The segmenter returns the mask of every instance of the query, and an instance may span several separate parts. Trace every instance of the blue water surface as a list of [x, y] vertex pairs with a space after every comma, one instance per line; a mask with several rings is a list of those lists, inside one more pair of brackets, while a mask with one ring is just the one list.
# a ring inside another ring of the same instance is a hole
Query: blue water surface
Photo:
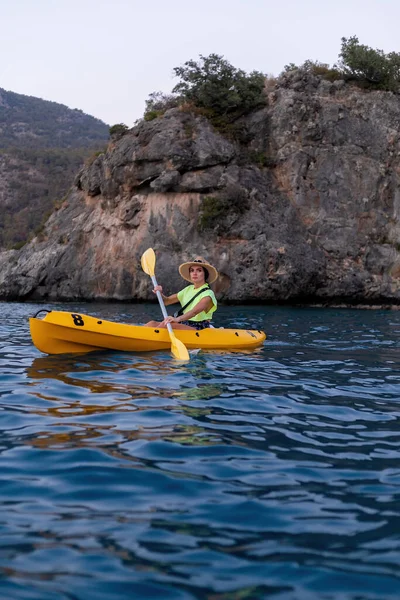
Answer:
[[222, 307], [218, 312], [218, 326], [263, 329], [268, 335], [265, 345], [255, 352], [198, 352], [187, 365], [174, 361], [169, 352], [142, 353], [102, 352], [83, 355], [45, 356], [32, 346], [27, 319], [42, 307], [89, 314], [116, 321], [139, 323], [158, 316], [157, 305], [103, 304], [32, 304], [2, 303], [0, 326], [0, 598], [10, 600], [120, 600], [125, 599], [222, 600], [356, 600], [396, 599], [400, 598], [400, 315], [398, 311], [269, 307]]

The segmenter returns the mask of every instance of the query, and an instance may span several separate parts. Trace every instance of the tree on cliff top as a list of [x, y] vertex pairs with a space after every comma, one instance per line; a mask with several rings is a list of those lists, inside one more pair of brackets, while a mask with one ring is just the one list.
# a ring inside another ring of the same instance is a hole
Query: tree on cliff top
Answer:
[[348, 38], [343, 37], [341, 51], [339, 55], [340, 61], [339, 66], [345, 76], [353, 78], [357, 80], [363, 80], [379, 88], [389, 90], [395, 91], [399, 89], [400, 79], [400, 54], [393, 52], [386, 54], [381, 50], [377, 49], [373, 49], [365, 45], [361, 44], [356, 36]]
[[244, 114], [265, 103], [264, 92], [265, 77], [262, 73], [255, 71], [247, 75], [243, 70], [237, 69], [221, 56], [216, 54], [211, 54], [207, 57], [200, 55], [200, 61], [189, 60], [182, 66], [174, 68], [175, 76], [180, 78], [180, 82], [173, 88], [173, 93], [179, 94], [182, 99], [194, 103], [197, 107], [212, 110], [215, 115], [226, 116], [230, 114]]
[[169, 108], [182, 104], [188, 103], [204, 111], [213, 120], [219, 119], [221, 123], [232, 121], [236, 118], [256, 108], [265, 104], [264, 88], [265, 82], [265, 77], [262, 73], [255, 71], [249, 74], [233, 66], [221, 56], [216, 54], [211, 54], [207, 57], [200, 55], [200, 61], [189, 60], [182, 66], [174, 68], [175, 76], [180, 79], [179, 83], [174, 87], [171, 94], [164, 94], [160, 92], [151, 93], [147, 102], [144, 116], [145, 120], [151, 120], [159, 116]]
[[311, 73], [332, 81], [339, 79], [352, 80], [362, 87], [398, 92], [400, 88], [400, 54], [395, 52], [385, 54], [382, 50], [374, 49], [360, 43], [356, 35], [349, 38], [342, 37], [341, 51], [339, 55], [339, 62], [332, 67], [328, 65], [317, 61], [307, 60], [299, 67], [292, 63], [285, 66], [284, 73], [297, 70]]

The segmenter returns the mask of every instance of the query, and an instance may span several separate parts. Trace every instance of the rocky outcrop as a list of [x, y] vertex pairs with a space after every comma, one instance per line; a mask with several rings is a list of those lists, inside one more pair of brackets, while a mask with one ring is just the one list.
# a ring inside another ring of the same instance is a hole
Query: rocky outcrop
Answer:
[[62, 207], [50, 217], [42, 235], [20, 250], [0, 254], [0, 296], [4, 299], [94, 299], [143, 300], [152, 297], [149, 280], [140, 268], [140, 255], [150, 245], [156, 250], [158, 278], [168, 292], [176, 291], [183, 284], [176, 270], [179, 263], [198, 254], [205, 256], [221, 271], [215, 288], [221, 299], [233, 302], [300, 302], [400, 303], [400, 104], [398, 95], [387, 92], [362, 91], [341, 81], [332, 83], [299, 72], [285, 75], [268, 92], [268, 106], [237, 121], [232, 141], [218, 133], [204, 117], [177, 108], [152, 121], [142, 122], [119, 139], [110, 143], [107, 151], [77, 175], [75, 183]]

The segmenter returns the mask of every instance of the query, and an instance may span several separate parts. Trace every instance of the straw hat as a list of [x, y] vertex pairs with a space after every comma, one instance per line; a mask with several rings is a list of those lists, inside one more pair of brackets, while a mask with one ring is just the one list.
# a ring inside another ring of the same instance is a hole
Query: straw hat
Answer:
[[218, 277], [218, 272], [215, 267], [210, 264], [202, 257], [198, 256], [193, 261], [184, 263], [179, 266], [179, 272], [182, 277], [187, 281], [192, 282], [189, 271], [190, 267], [195, 266], [202, 266], [208, 273], [208, 278], [207, 283], [212, 284]]

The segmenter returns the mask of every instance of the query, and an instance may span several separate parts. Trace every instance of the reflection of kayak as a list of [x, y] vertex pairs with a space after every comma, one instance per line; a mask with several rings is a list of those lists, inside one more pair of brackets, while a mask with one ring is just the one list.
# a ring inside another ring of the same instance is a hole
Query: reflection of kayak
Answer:
[[[147, 351], [169, 349], [172, 344], [167, 330], [128, 324], [111, 322], [88, 315], [58, 311], [49, 311], [43, 319], [35, 317], [29, 319], [31, 336], [34, 344], [40, 351], [49, 354], [73, 353], [78, 352], [82, 353], [105, 349], [125, 351]], [[264, 333], [258, 330], [224, 329], [208, 328], [200, 331], [180, 330], [174, 330], [176, 337], [183, 342], [187, 348], [216, 349], [234, 350], [239, 349], [252, 349], [262, 344], [266, 337]]]

